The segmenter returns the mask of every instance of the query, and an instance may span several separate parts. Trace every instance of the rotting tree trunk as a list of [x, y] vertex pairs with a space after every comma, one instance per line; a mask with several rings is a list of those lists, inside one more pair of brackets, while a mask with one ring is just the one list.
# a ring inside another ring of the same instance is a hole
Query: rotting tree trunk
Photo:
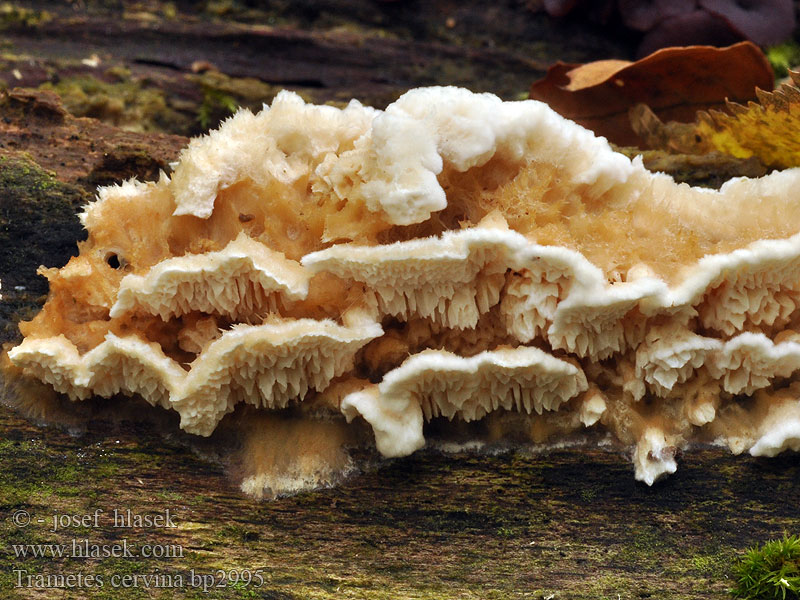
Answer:
[[[628, 459], [620, 453], [579, 449], [529, 455], [515, 450], [493, 456], [428, 452], [381, 464], [351, 477], [339, 487], [270, 502], [256, 502], [242, 495], [213, 458], [200, 458], [183, 443], [185, 436], [163, 437], [142, 420], [93, 423], [78, 437], [56, 428], [40, 428], [5, 408], [0, 409], [0, 517], [4, 544], [0, 582], [3, 598], [433, 598], [571, 598], [726, 598], [731, 560], [751, 544], [797, 530], [800, 466], [794, 456], [768, 460], [729, 456], [723, 449], [694, 451], [671, 478], [650, 488], [635, 483]], [[52, 95], [15, 90], [0, 105], [0, 273], [3, 285], [0, 319], [2, 342], [17, 339], [16, 322], [33, 314], [43, 300], [47, 282], [34, 275], [37, 265], [64, 265], [83, 231], [74, 213], [93, 196], [96, 185], [135, 176], [152, 179], [174, 159], [186, 141], [184, 137], [126, 132], [93, 120], [72, 118]], [[479, 79], [485, 73], [525, 64], [499, 50], [454, 51], [441, 38], [416, 45], [367, 13], [361, 20], [391, 33], [382, 41], [362, 34], [293, 32], [291, 22], [279, 31], [246, 27], [247, 40], [277, 44], [274, 75], [259, 73], [269, 85], [316, 82], [302, 90], [318, 100], [358, 96], [383, 104], [412, 84], [453, 82], [431, 56], [472, 57], [483, 67], [463, 77]], [[8, 37], [20, 54], [42, 53], [6, 64], [9, 78], [17, 68], [23, 83], [40, 84], [53, 74], [69, 75], [63, 57], [72, 57], [76, 74], [97, 68], [79, 63], [103, 45], [108, 54], [168, 93], [175, 110], [177, 97], [202, 102], [202, 93], [191, 87], [193, 48], [230, 42], [231, 25], [216, 25], [199, 38], [205, 24], [168, 23], [160, 29], [142, 14], [119, 23], [107, 14], [68, 22], [58, 17], [43, 25], [12, 30]], [[111, 546], [127, 543], [137, 556], [81, 558], [23, 558], [15, 556], [12, 544], [68, 544], [74, 541]], [[326, 62], [317, 74], [289, 64], [291, 41], [302, 40], [306, 68], [349, 43], [348, 65], [335, 72]], [[171, 520], [152, 527], [114, 528], [113, 510], [123, 514], [170, 514]], [[212, 61], [227, 74], [252, 77], [252, 70], [235, 68], [243, 54], [219, 50]], [[141, 31], [176, 36], [181, 51], [167, 58]], [[57, 589], [37, 575], [84, 575], [83, 580]], [[88, 522], [53, 530], [53, 513], [89, 518]], [[411, 55], [430, 72], [413, 74], [397, 60]], [[123, 589], [124, 575], [160, 575]], [[215, 570], [252, 577], [249, 585], [226, 580]], [[501, 91], [502, 74], [473, 88]], [[145, 544], [172, 555], [164, 558], [142, 558]], [[541, 65], [533, 61], [521, 78], [528, 82]], [[368, 4], [344, 3], [354, 15]], [[406, 7], [389, 8], [400, 22]], [[34, 521], [22, 528], [19, 520], [26, 512]], [[135, 404], [125, 415], [148, 412]], [[52, 10], [52, 3], [33, 3], [34, 8]], [[369, 49], [369, 58], [351, 48]]]

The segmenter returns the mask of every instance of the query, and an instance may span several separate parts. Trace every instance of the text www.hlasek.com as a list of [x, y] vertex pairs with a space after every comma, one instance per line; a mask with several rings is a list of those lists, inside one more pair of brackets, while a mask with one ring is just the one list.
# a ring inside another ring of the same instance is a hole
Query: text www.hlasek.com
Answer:
[[121, 543], [109, 544], [99, 544], [91, 543], [89, 539], [74, 539], [68, 544], [13, 544], [12, 548], [16, 558], [69, 558], [73, 559], [90, 558], [182, 558], [184, 554], [182, 545], [150, 544], [134, 545], [124, 538]]
[[[157, 568], [150, 572], [99, 573], [85, 572], [65, 573], [63, 561], [92, 561], [85, 563], [94, 565], [96, 560], [113, 559], [184, 559], [184, 547], [180, 544], [152, 544], [121, 538], [112, 543], [96, 543], [88, 537], [75, 537], [63, 543], [19, 543], [9, 544], [14, 557], [21, 561], [49, 559], [60, 565], [54, 572], [37, 572], [26, 565], [14, 566], [11, 573], [16, 588], [102, 588], [108, 586], [115, 588], [193, 588], [208, 592], [214, 589], [230, 587], [261, 587], [264, 583], [263, 569], [219, 569], [206, 573], [182, 569], [171, 572]], [[24, 509], [18, 509], [10, 517], [10, 522], [20, 530], [38, 524], [47, 525], [50, 534], [66, 530], [107, 528], [128, 531], [178, 528], [176, 513], [171, 508], [155, 514], [140, 514], [128, 509], [114, 509], [110, 514], [100, 508], [85, 514], [68, 514], [56, 512], [49, 517], [34, 515]]]
[[[148, 573], [102, 575], [81, 573], [63, 574], [32, 573], [26, 569], [14, 568], [12, 572], [16, 588], [101, 588], [109, 585], [114, 588], [196, 588], [206, 592], [214, 589], [235, 586], [261, 587], [264, 583], [263, 570], [236, 569], [226, 570], [219, 569], [211, 573], [199, 573], [192, 569], [185, 573], [170, 573], [159, 571]], [[184, 552], [182, 545], [152, 544], [133, 544], [126, 539], [114, 544], [94, 544], [88, 538], [74, 539], [68, 544], [11, 544], [13, 552], [17, 559], [39, 558], [66, 559], [139, 558], [183, 558]]]

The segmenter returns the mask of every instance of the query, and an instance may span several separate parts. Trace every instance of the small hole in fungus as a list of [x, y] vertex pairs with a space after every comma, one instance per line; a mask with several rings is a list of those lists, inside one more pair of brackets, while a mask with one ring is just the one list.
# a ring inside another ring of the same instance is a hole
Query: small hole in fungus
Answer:
[[112, 253], [106, 259], [107, 264], [114, 269], [119, 269], [121, 265], [119, 258], [116, 254]]

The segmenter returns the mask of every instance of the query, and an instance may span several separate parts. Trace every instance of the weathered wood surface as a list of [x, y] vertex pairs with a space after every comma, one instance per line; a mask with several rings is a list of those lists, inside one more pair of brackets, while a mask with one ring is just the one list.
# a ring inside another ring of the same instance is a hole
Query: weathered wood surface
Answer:
[[[598, 55], [623, 57], [632, 54], [632, 42], [570, 21], [557, 22], [531, 10], [523, 2], [382, 2], [375, 0], [272, 2], [137, 2], [123, 1], [76, 3], [34, 0], [15, 11], [0, 12], [0, 32], [9, 49], [0, 60], [0, 80], [10, 87], [47, 84], [64, 93], [69, 104], [83, 115], [112, 117], [119, 101], [142, 112], [141, 122], [164, 131], [194, 135], [227, 114], [223, 109], [228, 100], [257, 109], [283, 88], [295, 90], [314, 102], [358, 100], [382, 108], [409, 88], [424, 85], [464, 85], [476, 91], [491, 91], [507, 99], [524, 97], [532, 81], [543, 75], [548, 65], [558, 59], [578, 62]], [[210, 123], [199, 123], [198, 112], [211, 110]], [[98, 101], [100, 86], [114, 98]]]
[[[514, 450], [494, 456], [425, 452], [406, 459], [381, 463], [348, 479], [339, 487], [270, 502], [257, 502], [242, 496], [209, 446], [190, 448], [189, 437], [159, 433], [136, 404], [119, 421], [91, 420], [79, 436], [54, 427], [40, 427], [5, 408], [0, 409], [0, 530], [2, 534], [0, 594], [3, 598], [359, 598], [374, 599], [435, 598], [506, 599], [726, 598], [731, 560], [750, 545], [798, 529], [800, 465], [794, 454], [768, 461], [731, 456], [721, 449], [701, 449], [683, 457], [677, 474], [651, 488], [635, 483], [629, 461], [622, 453], [578, 448], [533, 455]], [[159, 89], [177, 133], [197, 130], [196, 112], [206, 99], [198, 61], [214, 63], [225, 86], [248, 78], [253, 104], [270, 98], [257, 95], [289, 83], [316, 101], [358, 96], [375, 105], [385, 104], [407, 87], [428, 83], [461, 83], [515, 97], [551, 58], [574, 60], [624, 54], [625, 48], [592, 32], [568, 23], [552, 26], [514, 2], [479, 4], [353, 1], [332, 3], [308, 1], [275, 5], [272, 12], [241, 8], [233, 25], [178, 2], [166, 18], [160, 3], [97, 3], [76, 11], [77, 3], [30, 2], [31, 11], [48, 10], [49, 22], [6, 25], [3, 37], [10, 47], [0, 72], [9, 85], [52, 83], [99, 71], [80, 61], [98, 54], [102, 81], [115, 81], [108, 68], [123, 66], [139, 88]], [[174, 158], [186, 138], [124, 131], [93, 120], [72, 118], [52, 96], [20, 91], [7, 96], [0, 105], [0, 341], [17, 340], [16, 321], [31, 316], [43, 300], [46, 283], [34, 275], [37, 265], [62, 266], [83, 234], [74, 212], [92, 197], [96, 185], [132, 176], [152, 178]], [[12, 544], [70, 544], [73, 538], [96, 544], [172, 545], [183, 557], [63, 559], [15, 557]], [[17, 587], [15, 568], [30, 574], [96, 574], [104, 579], [103, 589]], [[187, 582], [192, 572], [210, 575], [217, 569], [262, 570], [263, 585], [218, 587], [207, 593]], [[112, 528], [112, 510], [156, 514], [172, 511], [177, 528]], [[91, 515], [103, 509], [100, 523], [52, 532], [52, 514]], [[139, 579], [137, 588], [113, 587], [112, 576], [165, 574], [160, 588]], [[109, 111], [108, 99], [97, 116], [125, 119], [126, 111]], [[11, 518], [25, 510], [35, 521], [18, 528]], [[247, 95], [234, 85], [236, 100]]]
[[95, 187], [136, 176], [151, 180], [174, 159], [187, 140], [176, 135], [134, 133], [121, 130], [93, 119], [75, 118], [67, 113], [57, 97], [53, 93], [17, 89], [0, 97], [0, 252], [0, 280], [3, 286], [0, 304], [0, 343], [15, 339], [19, 335], [15, 323], [23, 318], [30, 318], [43, 302], [47, 289], [47, 280], [36, 275], [38, 265], [62, 267], [77, 250], [76, 242], [86, 236], [76, 215], [81, 207], [93, 198]]
[[[368, 472], [354, 475], [338, 487], [269, 502], [256, 502], [243, 497], [226, 478], [224, 469], [142, 426], [128, 421], [115, 425], [96, 423], [90, 432], [76, 438], [55, 429], [40, 429], [4, 410], [0, 414], [3, 435], [0, 476], [0, 528], [4, 542], [0, 580], [5, 598], [263, 598], [275, 599], [342, 598], [518, 599], [726, 598], [730, 563], [743, 548], [797, 527], [800, 465], [793, 455], [771, 460], [735, 457], [717, 449], [696, 450], [683, 461], [677, 474], [651, 488], [635, 483], [629, 462], [621, 454], [579, 448], [531, 456], [516, 451], [492, 456], [446, 455], [430, 452], [380, 464]], [[91, 544], [169, 545], [181, 548], [184, 556], [158, 560], [137, 558], [73, 559], [19, 559], [10, 552], [9, 544], [71, 544], [72, 539], [89, 539]], [[32, 574], [79, 573], [101, 575], [105, 589], [39, 590], [17, 587], [13, 569], [23, 569]], [[261, 570], [265, 581], [260, 587], [220, 588], [207, 595], [186, 583], [192, 571], [210, 575], [217, 569]], [[117, 530], [111, 526], [113, 511], [175, 515], [175, 528]], [[113, 574], [170, 574], [169, 588], [111, 589]], [[93, 515], [98, 508], [104, 511], [98, 526], [52, 530], [52, 514]], [[46, 521], [20, 529], [11, 522], [12, 515], [21, 510]]]

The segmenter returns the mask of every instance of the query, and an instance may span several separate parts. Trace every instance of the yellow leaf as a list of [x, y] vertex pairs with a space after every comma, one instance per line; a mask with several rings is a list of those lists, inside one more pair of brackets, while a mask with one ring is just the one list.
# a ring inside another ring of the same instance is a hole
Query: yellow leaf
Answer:
[[746, 106], [731, 102], [726, 103], [728, 112], [715, 111], [699, 112], [696, 124], [696, 134], [718, 151], [739, 158], [747, 158], [754, 156], [767, 167], [781, 169], [800, 165], [800, 88], [800, 72], [790, 72], [793, 83], [783, 85], [774, 92], [757, 91], [758, 102], [749, 102]]

